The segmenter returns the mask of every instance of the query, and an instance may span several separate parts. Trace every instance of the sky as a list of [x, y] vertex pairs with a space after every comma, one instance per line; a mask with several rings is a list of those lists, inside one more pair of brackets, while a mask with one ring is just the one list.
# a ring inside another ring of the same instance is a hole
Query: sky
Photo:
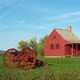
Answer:
[[72, 26], [72, 31], [79, 39], [80, 37], [80, 0], [0, 0], [0, 50], [6, 50], [10, 48], [16, 48], [16, 50], [18, 46], [18, 42], [22, 41], [20, 40], [28, 41], [34, 37], [36, 37], [38, 42], [39, 42], [40, 38], [44, 37], [45, 35], [49, 35], [55, 27], [56, 28], [63, 29], [67, 29], [67, 26]]

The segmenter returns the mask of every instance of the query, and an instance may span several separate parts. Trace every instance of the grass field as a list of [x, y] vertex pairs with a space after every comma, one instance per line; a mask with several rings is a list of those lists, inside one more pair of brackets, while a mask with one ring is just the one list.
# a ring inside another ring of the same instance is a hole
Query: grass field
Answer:
[[26, 80], [80, 80], [80, 58], [49, 58], [39, 57], [37, 58], [45, 62], [48, 62], [49, 66], [47, 67], [37, 67], [34, 69], [29, 70], [31, 71], [24, 71], [19, 68], [18, 68], [11, 70], [5, 67], [5, 65], [3, 63], [3, 56], [0, 56], [0, 80], [23, 80], [21, 79]]

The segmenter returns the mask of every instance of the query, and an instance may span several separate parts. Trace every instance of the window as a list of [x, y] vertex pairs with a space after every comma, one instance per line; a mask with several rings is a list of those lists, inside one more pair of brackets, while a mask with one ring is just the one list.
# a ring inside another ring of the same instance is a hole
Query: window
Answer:
[[56, 44], [56, 49], [59, 49], [59, 44]]
[[56, 36], [54, 36], [54, 39], [56, 39]]
[[54, 45], [52, 43], [50, 46], [50, 49], [54, 49]]

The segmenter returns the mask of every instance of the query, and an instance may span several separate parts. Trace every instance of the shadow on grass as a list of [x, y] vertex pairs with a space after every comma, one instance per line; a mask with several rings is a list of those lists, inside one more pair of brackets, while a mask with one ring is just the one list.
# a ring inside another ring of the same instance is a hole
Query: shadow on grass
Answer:
[[52, 64], [48, 64], [48, 66], [44, 66], [36, 64], [35, 65], [33, 68], [34, 69], [41, 68], [42, 67], [46, 67], [54, 65]]

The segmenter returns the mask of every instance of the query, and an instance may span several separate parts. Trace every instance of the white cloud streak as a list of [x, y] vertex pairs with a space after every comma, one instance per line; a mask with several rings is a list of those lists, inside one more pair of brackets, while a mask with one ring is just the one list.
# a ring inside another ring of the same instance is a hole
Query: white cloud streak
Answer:
[[80, 32], [78, 32], [77, 33], [80, 37]]
[[80, 15], [80, 11], [75, 12], [67, 13], [56, 16], [46, 17], [42, 19], [44, 20], [54, 20], [67, 18], [74, 16], [79, 16]]

